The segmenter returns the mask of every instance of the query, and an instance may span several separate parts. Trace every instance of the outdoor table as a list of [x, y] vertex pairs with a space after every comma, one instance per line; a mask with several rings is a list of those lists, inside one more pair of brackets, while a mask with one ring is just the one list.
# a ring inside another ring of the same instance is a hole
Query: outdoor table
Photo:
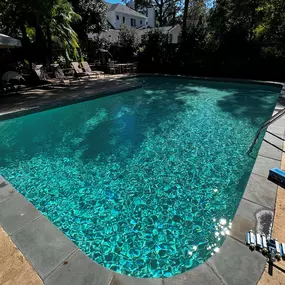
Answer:
[[115, 67], [118, 67], [119, 71], [119, 73], [123, 73], [122, 70], [122, 68], [134, 65], [131, 63], [122, 63], [120, 64], [114, 64]]

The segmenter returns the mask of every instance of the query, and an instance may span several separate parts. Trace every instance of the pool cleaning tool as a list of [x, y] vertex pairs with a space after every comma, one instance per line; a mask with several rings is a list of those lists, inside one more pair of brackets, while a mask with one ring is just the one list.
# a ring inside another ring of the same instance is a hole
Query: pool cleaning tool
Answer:
[[256, 250], [261, 253], [268, 258], [268, 262], [272, 264], [272, 263], [276, 261], [280, 261], [281, 259], [285, 260], [285, 244], [283, 243], [279, 243], [278, 239], [266, 238], [265, 234], [254, 234], [252, 230], [250, 230], [250, 231], [246, 233], [246, 243], [252, 251]]
[[269, 180], [274, 183], [282, 187], [283, 188], [285, 188], [285, 171], [282, 170], [277, 168], [273, 168], [269, 171], [268, 180]]
[[255, 237], [252, 230], [250, 231], [246, 234], [246, 242], [250, 249], [253, 250], [254, 250], [255, 246], [256, 246], [256, 242]]
[[267, 241], [265, 234], [262, 234], [261, 236], [262, 240], [262, 244], [263, 248], [262, 249], [262, 253], [263, 255], [267, 255], [268, 254]]

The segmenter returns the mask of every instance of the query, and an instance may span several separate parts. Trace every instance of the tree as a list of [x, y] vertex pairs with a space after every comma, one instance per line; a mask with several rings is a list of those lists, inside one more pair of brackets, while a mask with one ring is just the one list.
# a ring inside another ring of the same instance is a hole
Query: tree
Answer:
[[254, 33], [255, 36], [267, 42], [271, 41], [276, 43], [277, 41], [285, 43], [285, 2], [281, 0], [271, 0], [267, 1], [263, 1], [256, 10], [258, 14], [259, 19], [262, 19], [255, 28]]
[[[18, 0], [3, 0], [4, 2], [1, 13], [0, 24], [1, 30], [15, 37], [22, 38], [22, 43], [29, 60], [31, 56], [38, 56], [37, 60], [44, 62], [48, 59], [49, 63], [51, 60], [51, 51], [52, 43], [63, 49], [70, 55], [71, 50], [74, 56], [76, 56], [76, 50], [78, 47], [77, 36], [71, 26], [72, 23], [79, 20], [80, 16], [74, 12], [70, 3], [66, 0], [47, 0], [43, 1], [39, 0], [28, 0], [24, 1]], [[31, 44], [35, 52], [31, 55]]]
[[107, 22], [106, 18], [107, 6], [103, 0], [69, 0], [72, 5], [75, 12], [81, 16], [82, 20], [74, 25], [73, 26], [79, 37], [81, 41], [86, 41], [87, 37], [87, 33], [98, 33], [102, 31], [106, 26]]
[[198, 25], [206, 26], [205, 25], [208, 19], [207, 18], [207, 9], [206, 5], [205, 0], [185, 0], [184, 5], [183, 21], [182, 26], [182, 36], [183, 40], [186, 38], [188, 29], [192, 28]]
[[135, 30], [125, 25], [121, 25], [121, 28], [119, 34], [118, 46], [119, 48], [119, 56], [120, 60], [125, 61], [127, 61], [134, 56], [134, 54], [138, 46], [138, 42], [136, 36]]
[[51, 52], [51, 42], [55, 43], [66, 51], [66, 55], [69, 59], [71, 54], [73, 58], [77, 58], [77, 50], [79, 46], [76, 32], [75, 32], [71, 26], [74, 23], [80, 22], [82, 18], [74, 12], [70, 3], [65, 0], [58, 0], [56, 4], [53, 6], [51, 16], [46, 24], [47, 36], [49, 47], [49, 55]]
[[[135, 9], [142, 12], [142, 13], [147, 14], [147, 8], [152, 8], [152, 6], [155, 10], [156, 18], [159, 25], [159, 26], [163, 26], [171, 24], [175, 24], [175, 19], [176, 17], [179, 13], [181, 9], [181, 0], [136, 0], [135, 3]], [[125, 4], [130, 2], [128, 0], [124, 0]]]

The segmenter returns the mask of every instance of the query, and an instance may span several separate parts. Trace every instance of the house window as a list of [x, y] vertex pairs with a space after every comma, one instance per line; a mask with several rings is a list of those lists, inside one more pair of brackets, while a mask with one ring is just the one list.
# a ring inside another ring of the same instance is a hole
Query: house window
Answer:
[[125, 17], [123, 15], [123, 23], [125, 23]]
[[142, 19], [140, 22], [140, 25], [142, 25]]
[[131, 25], [132, 27], [136, 27], [136, 19], [132, 19], [131, 17]]
[[119, 15], [118, 16], [117, 14], [116, 19], [119, 20]]

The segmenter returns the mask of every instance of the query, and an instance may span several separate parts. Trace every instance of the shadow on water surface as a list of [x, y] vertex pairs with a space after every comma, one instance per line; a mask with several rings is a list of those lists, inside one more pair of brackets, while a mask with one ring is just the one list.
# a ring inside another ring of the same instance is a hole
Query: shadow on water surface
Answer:
[[219, 106], [222, 111], [229, 113], [233, 116], [239, 119], [246, 118], [250, 121], [252, 125], [258, 126], [264, 121], [265, 113], [269, 119], [272, 112], [276, 102], [277, 97], [277, 93], [273, 93], [269, 91], [263, 90], [243, 90], [237, 91], [229, 95], [225, 96], [221, 99], [217, 101], [217, 105]]
[[[186, 89], [184, 86], [179, 86], [174, 89], [172, 84], [166, 84], [161, 88], [156, 88], [155, 91], [147, 89], [137, 90], [131, 95], [116, 102], [111, 115], [114, 119], [106, 121], [95, 127], [86, 134], [80, 146], [89, 145], [82, 154], [80, 158], [88, 160], [96, 158], [99, 154], [110, 155], [114, 153], [118, 153], [119, 148], [122, 150], [118, 156], [119, 159], [129, 156], [141, 145], [145, 138], [146, 132], [153, 128], [160, 133], [160, 123], [164, 121], [168, 121], [168, 128], [175, 128], [176, 116], [180, 113], [185, 111], [185, 109], [190, 110], [191, 106], [187, 105], [187, 101], [183, 97], [184, 95], [191, 96], [199, 96], [199, 91]], [[121, 109], [132, 110], [129, 112], [125, 112], [119, 117], [116, 116]]]
[[[42, 153], [52, 153], [55, 145], [66, 150], [69, 148], [72, 152], [81, 149], [82, 151], [80, 158], [88, 160], [96, 158], [99, 154], [108, 155], [120, 152], [119, 158], [125, 155], [131, 155], [141, 144], [144, 141], [146, 132], [153, 127], [159, 132], [159, 124], [168, 120], [168, 128], [172, 129], [176, 127], [176, 116], [185, 111], [184, 109], [191, 110], [191, 106], [187, 104], [186, 93], [188, 97], [200, 95], [197, 91], [186, 89], [183, 84], [175, 85], [168, 83], [155, 85], [154, 89], [152, 84], [143, 89], [139, 89], [118, 95], [110, 96], [79, 104], [72, 105], [48, 111], [17, 118], [3, 124], [5, 135], [0, 144], [0, 152], [6, 155], [1, 158], [1, 166], [5, 167], [9, 166], [12, 160], [15, 165], [19, 162], [23, 163]], [[119, 148], [124, 149], [128, 151], [118, 151]], [[15, 142], [22, 141], [20, 146]], [[73, 143], [77, 139], [80, 143]]]

